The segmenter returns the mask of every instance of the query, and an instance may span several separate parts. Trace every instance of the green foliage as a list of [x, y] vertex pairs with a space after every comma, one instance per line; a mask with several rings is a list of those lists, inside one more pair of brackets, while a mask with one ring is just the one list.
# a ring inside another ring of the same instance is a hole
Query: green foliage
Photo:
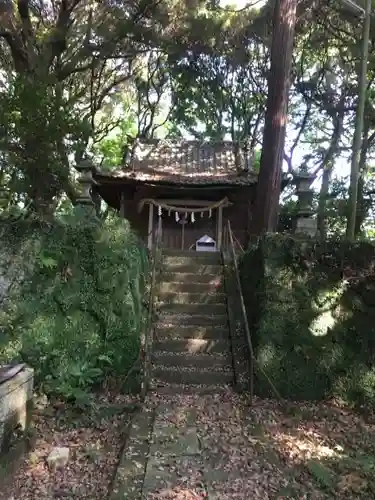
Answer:
[[234, 141], [250, 141], [256, 145], [264, 108], [266, 83], [264, 71], [265, 59], [264, 49], [258, 41], [257, 45], [248, 41], [246, 48], [237, 46], [238, 40], [232, 40], [219, 52], [211, 54], [189, 52], [182, 57], [173, 55], [169, 60], [172, 85], [172, 95], [173, 99], [172, 118], [177, 130], [184, 129], [196, 137], [218, 141], [230, 138]]
[[134, 128], [132, 117], [128, 115], [127, 119], [123, 119], [118, 128], [109, 135], [105, 137], [95, 145], [94, 151], [95, 155], [102, 158], [101, 170], [112, 170], [124, 166], [124, 148], [128, 145], [130, 136], [135, 136], [136, 132]]
[[38, 210], [43, 210], [43, 206], [52, 204], [55, 197], [60, 195], [70, 182], [69, 163], [66, 156], [72, 152], [85, 133], [85, 128], [76, 111], [67, 105], [67, 100], [55, 82], [47, 78], [31, 82], [23, 76], [19, 76], [10, 82], [6, 90], [0, 93], [0, 131], [2, 131], [0, 143], [1, 149], [4, 155], [4, 168], [0, 175], [0, 186], [7, 194], [4, 208], [17, 202], [21, 202]]
[[[0, 328], [4, 333], [0, 350], [0, 361], [21, 360], [34, 367], [37, 386], [47, 393], [81, 401], [85, 400], [88, 391], [110, 378], [120, 378], [125, 375], [138, 357], [140, 333], [143, 326], [144, 314], [142, 303], [146, 268], [146, 252], [124, 221], [114, 217], [108, 217], [105, 222], [99, 221], [88, 212], [76, 213], [49, 224], [35, 221], [7, 222], [1, 240], [6, 244], [6, 254], [19, 259], [12, 274], [24, 274], [24, 279], [18, 283], [5, 302], [0, 320]], [[28, 245], [28, 269], [22, 262], [26, 255]]]
[[[288, 236], [275, 235], [269, 236], [248, 250], [241, 263], [242, 282], [258, 361], [283, 396], [288, 398], [316, 400], [336, 396], [358, 406], [375, 406], [375, 373], [373, 364], [375, 353], [375, 276], [373, 272], [375, 249], [371, 243], [359, 243], [351, 245], [333, 240], [321, 243], [296, 239]], [[269, 395], [269, 387], [264, 377], [258, 372], [257, 389], [261, 395]]]

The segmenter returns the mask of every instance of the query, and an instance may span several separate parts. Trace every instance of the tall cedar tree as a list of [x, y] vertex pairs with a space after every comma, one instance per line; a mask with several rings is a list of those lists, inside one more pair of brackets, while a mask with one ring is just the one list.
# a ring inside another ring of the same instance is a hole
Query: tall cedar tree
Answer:
[[297, 0], [276, 0], [273, 21], [273, 30], [271, 50], [271, 64], [268, 82], [268, 89], [267, 102], [260, 168], [252, 225], [252, 234], [260, 235], [266, 232], [272, 232], [276, 230], [277, 222], [283, 157], [286, 129], [292, 58], [294, 34], [295, 30]]

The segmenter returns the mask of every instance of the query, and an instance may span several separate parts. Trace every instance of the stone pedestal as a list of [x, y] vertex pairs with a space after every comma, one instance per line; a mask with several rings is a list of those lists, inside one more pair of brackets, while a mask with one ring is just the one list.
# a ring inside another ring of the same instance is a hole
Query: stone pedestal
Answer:
[[13, 471], [15, 463], [20, 457], [25, 448], [25, 432], [28, 428], [31, 421], [34, 370], [24, 365], [0, 366], [0, 483]]

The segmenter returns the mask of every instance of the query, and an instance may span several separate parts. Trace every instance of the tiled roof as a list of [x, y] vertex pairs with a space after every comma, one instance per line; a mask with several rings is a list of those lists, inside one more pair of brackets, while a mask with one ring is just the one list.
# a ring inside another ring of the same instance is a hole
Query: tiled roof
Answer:
[[249, 184], [256, 182], [257, 175], [251, 168], [251, 154], [245, 159], [243, 150], [236, 156], [234, 144], [230, 142], [220, 142], [214, 143], [210, 142], [188, 141], [154, 140], [152, 141], [137, 141], [130, 156], [128, 165], [107, 175], [117, 178], [127, 178], [145, 182], [168, 182], [176, 184]]

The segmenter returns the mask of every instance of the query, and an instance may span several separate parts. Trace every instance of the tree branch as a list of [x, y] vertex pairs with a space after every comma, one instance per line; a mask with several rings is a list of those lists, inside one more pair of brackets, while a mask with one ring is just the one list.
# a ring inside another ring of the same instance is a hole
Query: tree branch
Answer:
[[29, 4], [29, 0], [17, 0], [17, 6], [22, 25], [22, 30], [25, 42], [27, 43], [29, 39], [33, 36], [33, 31], [30, 17]]
[[80, 0], [75, 0], [69, 7], [69, 0], [61, 0], [59, 12], [57, 20], [56, 25], [50, 38], [48, 42], [49, 46], [47, 50], [49, 51], [48, 63], [47, 64], [49, 68], [54, 60], [59, 58], [67, 48], [67, 35], [70, 27], [72, 23], [71, 19], [71, 15], [72, 11], [78, 4]]

